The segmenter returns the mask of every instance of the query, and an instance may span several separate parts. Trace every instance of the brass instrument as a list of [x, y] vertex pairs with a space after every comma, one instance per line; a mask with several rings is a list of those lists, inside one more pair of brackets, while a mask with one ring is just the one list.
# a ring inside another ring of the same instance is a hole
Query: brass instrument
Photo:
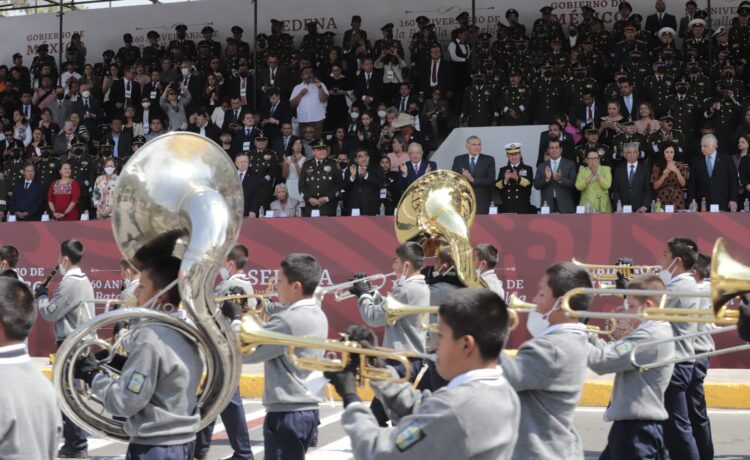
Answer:
[[[537, 310], [537, 305], [532, 303], [522, 301], [516, 297], [515, 294], [512, 294], [508, 304], [509, 311], [511, 310], [518, 312], [524, 312], [528, 313]], [[585, 325], [586, 331], [592, 333], [603, 335], [611, 335], [615, 329], [614, 321], [611, 321], [605, 329], [592, 325]], [[612, 290], [606, 289], [601, 289], [609, 293]], [[612, 319], [608, 316], [604, 316], [603, 319]]]
[[132, 156], [122, 170], [114, 194], [112, 224], [115, 241], [125, 258], [136, 268], [156, 256], [173, 255], [181, 259], [180, 277], [145, 304], [154, 304], [162, 293], [177, 285], [189, 316], [193, 319], [194, 325], [165, 313], [145, 308], [117, 309], [89, 320], [69, 335], [58, 351], [53, 370], [53, 380], [62, 410], [79, 427], [105, 438], [127, 441], [129, 437], [123, 428], [124, 422], [106, 414], [93, 398], [79, 390], [74, 378], [74, 364], [77, 358], [99, 349], [109, 356], [99, 361], [101, 367], [112, 359], [114, 352], [127, 338], [122, 336], [112, 345], [96, 337], [96, 330], [107, 324], [137, 319], [129, 329], [129, 335], [150, 324], [156, 324], [177, 330], [198, 347], [205, 364], [205, 376], [198, 391], [198, 406], [200, 410], [200, 429], [210, 423], [228, 403], [238, 384], [241, 367], [240, 353], [236, 337], [227, 321], [216, 317], [212, 289], [220, 265], [237, 240], [242, 222], [243, 194], [235, 167], [224, 151], [213, 142], [196, 134], [185, 132], [172, 132], [151, 140]]
[[251, 307], [245, 302], [243, 313], [246, 314], [250, 314], [256, 317], [259, 321], [266, 322], [268, 321], [269, 317], [266, 307], [269, 300], [268, 294], [237, 294], [233, 295], [230, 295], [215, 297], [214, 300], [217, 304], [227, 301], [245, 301], [251, 299], [257, 300], [257, 304], [255, 307]]
[[387, 282], [388, 278], [395, 277], [395, 272], [391, 272], [386, 274], [375, 274], [363, 278], [355, 279], [329, 286], [319, 286], [314, 293], [314, 297], [320, 302], [324, 296], [330, 293], [333, 293], [334, 299], [338, 302], [354, 297], [348, 290], [358, 282], [380, 282], [372, 289], [379, 291], [383, 289]]
[[[359, 355], [357, 376], [360, 386], [364, 385], [366, 379], [387, 381], [394, 383], [406, 382], [411, 372], [411, 365], [407, 357], [419, 357], [425, 359], [433, 359], [428, 355], [424, 355], [399, 351], [385, 348], [364, 348], [359, 343], [350, 341], [343, 335], [343, 341], [328, 339], [305, 337], [298, 337], [267, 330], [262, 326], [254, 316], [247, 315], [243, 317], [240, 335], [242, 354], [251, 354], [258, 346], [267, 345], [288, 347], [287, 356], [296, 367], [310, 371], [333, 372], [343, 371], [352, 361], [354, 355]], [[374, 366], [368, 363], [367, 357], [398, 361], [406, 370], [405, 377], [398, 377], [391, 373], [390, 369]], [[314, 349], [338, 352], [342, 356], [338, 359], [318, 358], [308, 358], [297, 355], [296, 350], [301, 348]]]
[[637, 265], [596, 264], [590, 264], [579, 261], [575, 257], [570, 262], [587, 270], [590, 274], [593, 280], [602, 283], [613, 283], [617, 281], [619, 272], [625, 279], [629, 280], [635, 276], [650, 273], [659, 273], [661, 266]]
[[476, 198], [471, 184], [461, 175], [453, 171], [439, 170], [424, 175], [416, 180], [406, 189], [399, 202], [394, 223], [396, 235], [399, 242], [415, 241], [436, 246], [437, 253], [443, 245], [449, 245], [454, 259], [456, 273], [467, 287], [488, 287], [472, 268], [472, 247], [470, 237], [470, 231], [476, 212]]

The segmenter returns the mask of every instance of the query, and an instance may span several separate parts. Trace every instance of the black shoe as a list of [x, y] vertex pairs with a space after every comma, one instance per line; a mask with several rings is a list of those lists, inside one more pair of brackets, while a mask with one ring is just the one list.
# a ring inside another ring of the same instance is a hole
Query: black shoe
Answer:
[[58, 450], [57, 457], [60, 458], [87, 458], [89, 457], [87, 449], [79, 450], [75, 450], [68, 448], [64, 447]]
[[194, 453], [194, 457], [193, 455], [194, 460], [206, 460], [208, 456], [208, 453], [206, 452], [202, 453]]

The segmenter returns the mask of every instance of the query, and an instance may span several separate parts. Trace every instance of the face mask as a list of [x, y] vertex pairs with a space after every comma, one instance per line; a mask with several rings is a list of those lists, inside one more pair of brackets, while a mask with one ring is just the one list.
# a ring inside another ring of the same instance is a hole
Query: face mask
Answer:
[[142, 105], [143, 108], [149, 108], [150, 106], [150, 102], [143, 102]]
[[248, 72], [246, 71], [240, 71], [239, 74], [240, 77], [245, 78], [248, 76]]
[[90, 91], [83, 91], [81, 94], [83, 98], [89, 98], [91, 94]]
[[229, 270], [225, 267], [221, 267], [219, 271], [219, 274], [223, 281], [229, 278], [230, 274], [229, 275]]
[[359, 118], [359, 113], [357, 112], [353, 112], [350, 114], [351, 118], [355, 120]]
[[104, 170], [107, 175], [112, 175], [114, 173], [115, 169], [114, 167], [105, 167]]
[[56, 97], [59, 100], [63, 100], [64, 98], [64, 94], [62, 93], [58, 93], [57, 92]]
[[542, 314], [536, 311], [532, 311], [528, 313], [527, 323], [526, 325], [529, 332], [533, 337], [537, 337], [541, 335], [543, 331], [547, 329], [550, 325], [548, 318], [559, 306], [559, 299], [553, 306], [551, 310], [545, 314]]
[[132, 286], [133, 282], [132, 280], [126, 279], [122, 281], [126, 290], [127, 289], [131, 286]]
[[385, 118], [386, 116], [386, 111], [381, 111], [383, 110], [377, 112], [377, 113], [380, 118]]
[[79, 156], [83, 154], [83, 150], [81, 149], [74, 149], [73, 152], [74, 155]]
[[688, 88], [683, 86], [681, 86], [677, 88], [677, 92], [681, 94], [686, 94], [688, 92]]
[[690, 69], [690, 73], [695, 74], [699, 73], [700, 69], [696, 67], [697, 68], [692, 68]]
[[181, 70], [181, 74], [184, 76], [188, 76], [190, 73], [190, 69], [188, 68], [182, 68]]
[[65, 264], [60, 263], [58, 266], [58, 270], [61, 275], [63, 276], [66, 274], [67, 270], [64, 265]]
[[672, 267], [676, 261], [676, 259], [673, 259], [673, 260], [666, 269], [662, 269], [659, 273], [659, 277], [665, 285], [666, 286], [667, 286], [671, 283], [673, 276], [671, 270]]

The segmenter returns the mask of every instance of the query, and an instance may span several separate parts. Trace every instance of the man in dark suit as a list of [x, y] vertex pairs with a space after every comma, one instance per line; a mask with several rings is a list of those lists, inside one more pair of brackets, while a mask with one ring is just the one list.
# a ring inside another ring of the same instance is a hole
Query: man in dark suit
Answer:
[[232, 145], [230, 151], [233, 156], [240, 152], [248, 152], [254, 149], [254, 139], [258, 134], [258, 130], [254, 125], [254, 115], [250, 112], [246, 112], [243, 117], [242, 122], [242, 127], [237, 132], [233, 134]]
[[24, 168], [24, 180], [19, 182], [12, 191], [12, 195], [10, 199], [10, 212], [15, 214], [17, 221], [36, 221], [40, 220], [45, 204], [45, 201], [47, 193], [42, 184], [35, 180], [35, 168], [33, 164], [27, 164]]
[[435, 162], [431, 161], [423, 161], [424, 152], [422, 146], [415, 142], [410, 144], [409, 143], [408, 152], [410, 160], [400, 166], [401, 178], [400, 185], [402, 189], [405, 189], [414, 181], [427, 173], [438, 170]]
[[456, 156], [453, 162], [452, 171], [459, 173], [471, 183], [475, 193], [477, 201], [477, 214], [488, 214], [495, 182], [495, 162], [493, 157], [481, 153], [482, 147], [480, 138], [476, 136], [467, 137], [466, 146], [468, 153]]
[[251, 212], [257, 216], [261, 202], [261, 184], [257, 177], [254, 177], [249, 170], [249, 158], [247, 152], [240, 152], [235, 158], [235, 164], [238, 170], [238, 175], [242, 184], [244, 201], [244, 205], [243, 216], [248, 216]]
[[222, 131], [228, 131], [233, 134], [241, 129], [242, 125], [242, 121], [247, 110], [241, 105], [241, 101], [239, 96], [232, 96], [230, 100], [230, 108], [225, 113]]
[[656, 36], [659, 30], [664, 27], [669, 27], [676, 30], [678, 26], [676, 16], [666, 13], [666, 5], [665, 0], [656, 0], [655, 5], [656, 13], [646, 17], [645, 30], [650, 33], [651, 44], [655, 44], [657, 41]]
[[442, 48], [438, 43], [434, 43], [430, 50], [430, 60], [418, 71], [419, 79], [419, 89], [423, 94], [425, 98], [429, 98], [434, 88], [439, 88], [446, 99], [451, 99], [452, 95], [453, 83], [452, 74], [449, 62], [442, 60]]
[[619, 84], [620, 94], [618, 98], [620, 105], [620, 111], [623, 116], [628, 117], [635, 120], [639, 119], [639, 106], [642, 101], [638, 95], [634, 93], [635, 88], [632, 80], [626, 78], [621, 80]]
[[550, 212], [569, 213], [575, 213], [576, 205], [574, 191], [576, 176], [576, 163], [562, 157], [562, 147], [559, 140], [549, 140], [548, 149], [549, 160], [539, 163], [534, 181], [534, 187], [541, 191], [542, 207], [545, 203], [550, 207]]
[[596, 100], [595, 95], [592, 91], [588, 90], [582, 93], [581, 103], [576, 105], [573, 111], [573, 118], [579, 129], [583, 129], [583, 127], [591, 123], [596, 122], [598, 123], [606, 114], [606, 105], [600, 103]]
[[[158, 100], [166, 88], [166, 85], [170, 82], [163, 82], [161, 79], [161, 72], [157, 69], [152, 69], [151, 74], [151, 81], [142, 88], [141, 95], [141, 102], [147, 99], [150, 104], [149, 109], [152, 116], [159, 116], [162, 111]], [[200, 93], [194, 95], [191, 91], [192, 98], [197, 98]], [[143, 108], [138, 108], [138, 114], [142, 109]]]
[[113, 143], [113, 153], [116, 158], [122, 158], [132, 156], [132, 131], [123, 131], [123, 120], [117, 116], [112, 119], [110, 137]]
[[141, 100], [139, 83], [133, 81], [133, 72], [131, 66], [125, 66], [123, 73], [123, 78], [114, 81], [110, 90], [110, 101], [114, 106], [115, 112], [119, 114], [123, 112], [125, 107], [139, 104]]
[[686, 15], [681, 18], [678, 32], [679, 38], [684, 39], [688, 35], [689, 31], [688, 25], [694, 18], [694, 14], [698, 9], [697, 4], [694, 0], [690, 0], [686, 2], [685, 9]]
[[188, 131], [193, 132], [212, 140], [217, 143], [219, 143], [221, 133], [218, 127], [211, 122], [210, 115], [206, 107], [200, 107], [193, 116], [195, 122], [188, 125]]
[[263, 106], [261, 120], [261, 127], [272, 142], [282, 136], [281, 131], [282, 124], [291, 122], [292, 114], [288, 101], [281, 98], [281, 94], [277, 88], [269, 92]]
[[249, 65], [246, 58], [241, 58], [237, 75], [229, 78], [226, 84], [226, 93], [230, 95], [233, 98], [239, 98], [242, 107], [247, 107], [252, 105], [254, 83], [254, 79], [249, 70]]
[[630, 143], [623, 146], [624, 156], [626, 161], [619, 165], [614, 173], [613, 182], [611, 189], [614, 203], [619, 203], [624, 206], [629, 204], [632, 208], [632, 211], [641, 213], [649, 211], [652, 197], [652, 188], [650, 180], [650, 171], [646, 163], [640, 164], [638, 161], [640, 146], [636, 143]]
[[92, 135], [96, 136], [98, 125], [102, 122], [101, 101], [91, 93], [89, 83], [82, 83], [80, 87], [81, 97], [74, 101], [71, 108], [72, 112], [77, 113], [82, 123]]
[[288, 100], [291, 91], [290, 84], [290, 77], [286, 70], [279, 66], [279, 57], [271, 51], [266, 58], [267, 68], [259, 70], [257, 82], [262, 95], [267, 97], [275, 88], [279, 92], [282, 100]]
[[407, 113], [410, 103], [414, 102], [419, 103], [418, 98], [411, 94], [411, 88], [409, 83], [401, 83], [399, 86], [399, 94], [395, 96], [392, 102], [391, 106], [396, 108], [400, 113]]
[[[30, 90], [24, 90], [21, 94], [20, 99], [20, 103], [17, 108], [21, 111], [22, 115], [26, 118], [30, 126], [36, 126], [41, 116], [41, 110], [36, 106], [32, 102], [32, 94]], [[6, 112], [8, 111], [6, 107]]]
[[384, 187], [385, 181], [382, 169], [380, 168], [379, 164], [370, 164], [370, 157], [367, 149], [359, 149], [356, 153], [355, 164], [350, 165], [348, 169], [344, 171], [345, 175], [343, 179], [346, 192], [345, 199], [347, 214], [350, 215], [353, 209], [359, 209], [360, 214], [372, 216], [378, 214], [380, 202], [380, 190]]
[[271, 142], [271, 149], [281, 156], [287, 156], [292, 154], [292, 146], [299, 137], [292, 134], [293, 128], [291, 122], [283, 122], [280, 127], [280, 136]]
[[738, 191], [737, 170], [734, 162], [728, 154], [717, 153], [718, 143], [717, 138], [712, 134], [703, 136], [701, 140], [701, 151], [703, 155], [693, 161], [690, 168], [691, 172], [688, 184], [688, 201], [695, 199], [698, 204], [705, 198], [707, 205], [718, 204], [721, 211], [737, 212], [737, 197]]
[[383, 80], [383, 75], [381, 71], [374, 68], [373, 60], [368, 57], [362, 60], [362, 70], [358, 76], [354, 79], [354, 89], [355, 103], [362, 109], [374, 112], [382, 99], [384, 87]]
[[203, 80], [198, 74], [193, 72], [194, 68], [191, 62], [187, 60], [183, 60], [180, 64], [180, 68], [181, 76], [180, 81], [188, 90], [192, 96], [190, 104], [187, 106], [186, 110], [188, 115], [194, 112], [194, 111], [198, 106], [201, 99], [199, 96], [203, 94]]
[[540, 135], [539, 148], [537, 164], [541, 163], [546, 160], [545, 155], [548, 149], [548, 145], [550, 141], [555, 140], [559, 142], [562, 148], [562, 157], [575, 162], [575, 155], [573, 138], [570, 134], [563, 131], [560, 123], [554, 121], [548, 124], [548, 131], [543, 131]]

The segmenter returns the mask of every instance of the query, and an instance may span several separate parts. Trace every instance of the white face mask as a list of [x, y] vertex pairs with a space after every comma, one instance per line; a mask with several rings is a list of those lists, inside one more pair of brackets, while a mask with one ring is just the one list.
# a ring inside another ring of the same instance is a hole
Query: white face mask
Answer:
[[89, 98], [91, 94], [90, 91], [83, 91], [81, 94], [83, 98]]
[[663, 282], [667, 287], [671, 282], [673, 277], [671, 270], [672, 267], [676, 261], [676, 259], [673, 259], [672, 261], [666, 269], [661, 269], [659, 273], [659, 277]]
[[133, 282], [133, 281], [128, 279], [124, 279], [123, 282], [125, 289], [127, 289], [132, 286]]
[[378, 110], [378, 114], [379, 118], [385, 118], [386, 116], [386, 111], [381, 111], [383, 110], [379, 111]]
[[115, 169], [114, 167], [105, 167], [104, 170], [107, 175], [112, 175], [114, 173]]
[[188, 68], [183, 68], [182, 67], [181, 72], [183, 76], [188, 76], [190, 73], [190, 69]]
[[66, 274], [67, 270], [63, 263], [60, 263], [58, 266], [58, 270], [61, 275], [63, 276]]
[[532, 311], [528, 313], [526, 328], [533, 337], [539, 337], [545, 329], [546, 330], [550, 325], [548, 317], [558, 308], [560, 300], [558, 299], [550, 310], [546, 314], [542, 314], [536, 311]]
[[228, 279], [230, 275], [229, 270], [225, 267], [221, 267], [219, 271], [219, 274], [222, 279], [223, 280], [224, 280]]
[[351, 118], [355, 120], [359, 118], [359, 113], [357, 112], [353, 112], [350, 114]]
[[150, 102], [143, 102], [142, 105], [143, 108], [149, 108], [150, 106]]

